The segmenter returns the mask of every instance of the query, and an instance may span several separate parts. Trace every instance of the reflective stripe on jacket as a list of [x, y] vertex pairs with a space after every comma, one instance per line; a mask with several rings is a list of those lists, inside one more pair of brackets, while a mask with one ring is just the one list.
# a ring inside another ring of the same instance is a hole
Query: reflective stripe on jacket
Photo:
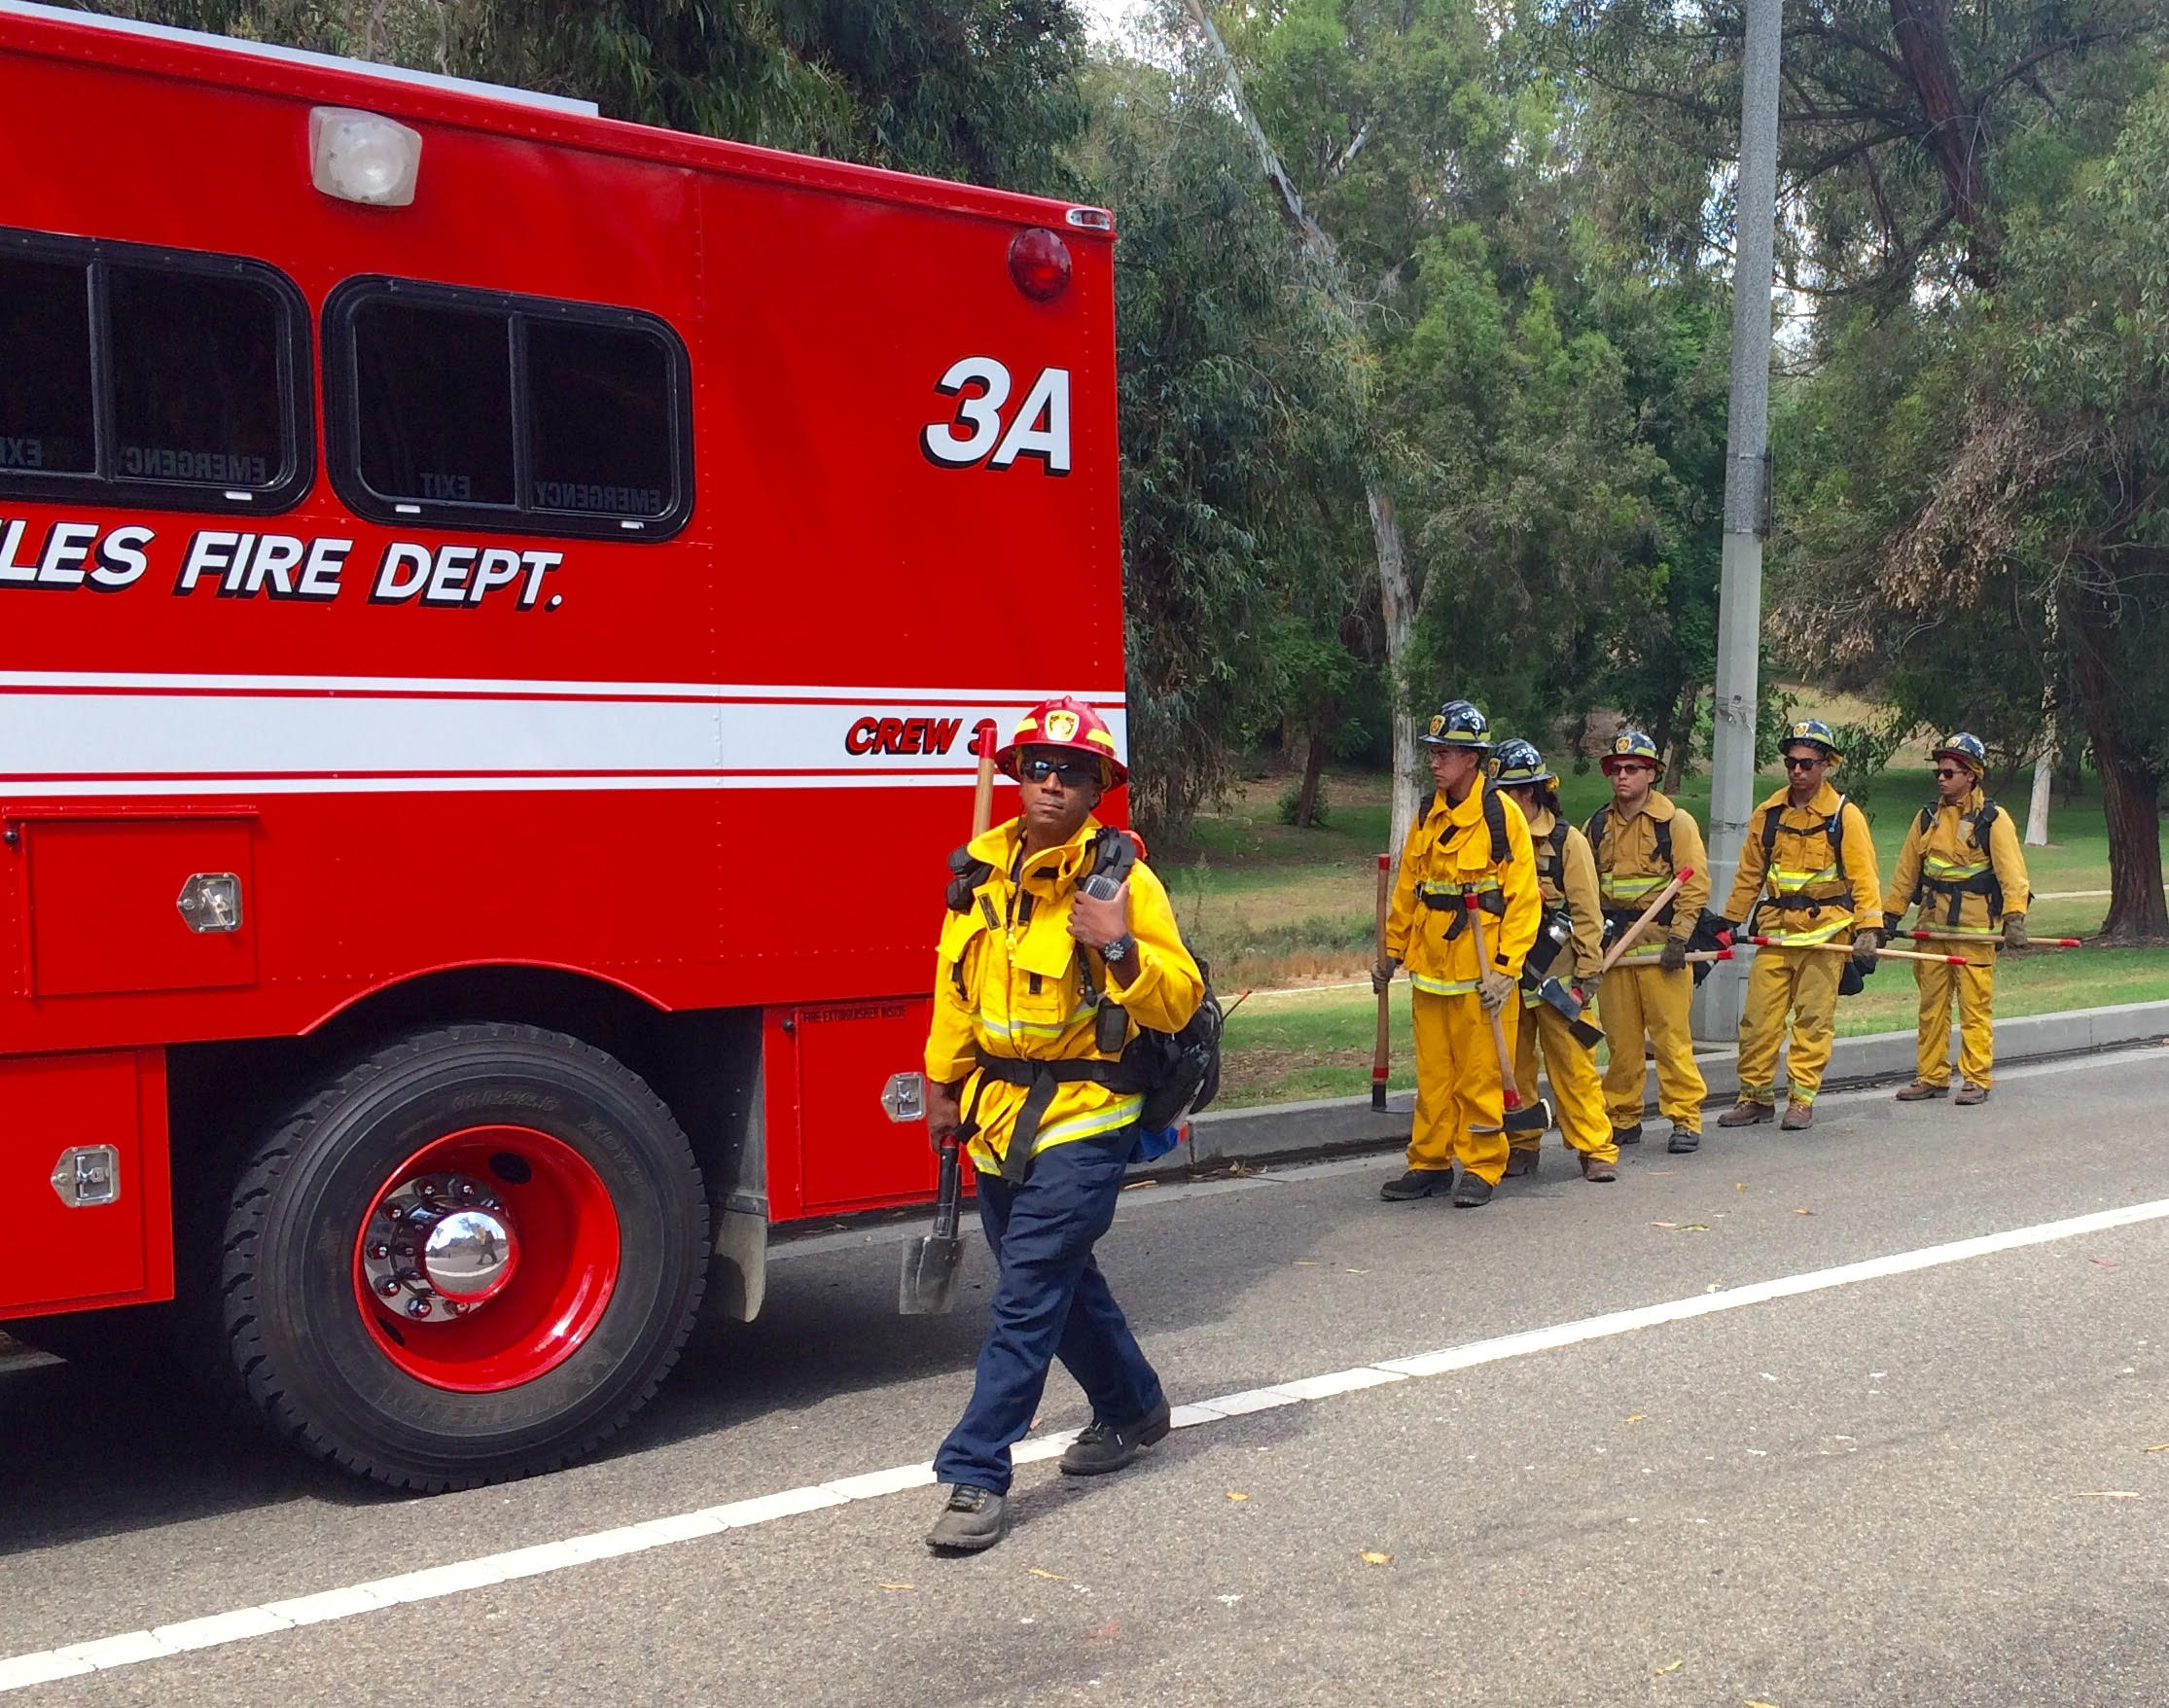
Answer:
[[[1135, 972], [1128, 987], [1115, 988], [1097, 952], [1083, 949], [1068, 933], [1069, 914], [1077, 884], [1088, 871], [1098, 821], [1088, 818], [1076, 839], [1021, 861], [1019, 821], [1012, 820], [972, 840], [970, 854], [992, 870], [969, 912], [948, 914], [942, 933], [926, 1069], [931, 1080], [945, 1084], [978, 1079], [976, 1046], [991, 1055], [1032, 1060], [1118, 1060], [1095, 1050], [1096, 1005], [1086, 996], [1085, 970], [1093, 988], [1109, 991], [1129, 1014], [1131, 1037], [1139, 1025], [1173, 1032], [1188, 1022], [1203, 997], [1203, 978], [1182, 941], [1163, 885], [1141, 861], [1128, 873], [1130, 929], [1137, 943]], [[1059, 1085], [1037, 1131], [1033, 1153], [1120, 1128], [1137, 1120], [1143, 1099], [1088, 1081]], [[969, 1147], [974, 1165], [986, 1173], [999, 1170], [1028, 1087], [991, 1080], [964, 1086], [963, 1107], [979, 1126]]]
[[[1726, 917], [1743, 921], [1760, 900], [1764, 905], [1756, 929], [1785, 946], [1850, 939], [1854, 929], [1882, 929], [1881, 890], [1869, 830], [1864, 814], [1826, 781], [1806, 808], [1791, 807], [1787, 791], [1779, 790], [1752, 814], [1741, 848], [1734, 886], [1725, 910]], [[1842, 813], [1841, 851], [1834, 850], [1828, 826]], [[1765, 856], [1766, 825], [1774, 813], [1777, 827], [1773, 843]]]
[[1500, 795], [1508, 845], [1506, 860], [1492, 862], [1490, 833], [1483, 819], [1482, 795], [1491, 785], [1479, 776], [1457, 807], [1437, 796], [1428, 813], [1411, 828], [1403, 851], [1387, 925], [1386, 954], [1405, 967], [1415, 987], [1435, 995], [1460, 995], [1476, 991], [1479, 971], [1474, 931], [1466, 924], [1466, 907], [1432, 908], [1418, 899], [1421, 892], [1450, 903], [1466, 889], [1498, 898], [1481, 914], [1494, 968], [1516, 979], [1535, 938], [1542, 909], [1527, 821], [1511, 800]]

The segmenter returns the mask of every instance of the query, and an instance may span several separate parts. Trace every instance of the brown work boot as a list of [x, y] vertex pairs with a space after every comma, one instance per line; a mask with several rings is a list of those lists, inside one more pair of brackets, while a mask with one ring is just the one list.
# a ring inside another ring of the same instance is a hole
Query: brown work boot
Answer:
[[1942, 1098], [1949, 1095], [1948, 1084], [1934, 1084], [1916, 1079], [1895, 1093], [1896, 1100], [1903, 1102], [1915, 1102]]
[[1742, 1097], [1733, 1108], [1718, 1118], [1718, 1126], [1731, 1128], [1770, 1121], [1776, 1118], [1775, 1105]]
[[1807, 1129], [1813, 1122], [1812, 1104], [1794, 1099], [1789, 1101], [1780, 1124], [1782, 1131], [1797, 1131]]
[[1541, 1152], [1535, 1147], [1511, 1147], [1504, 1172], [1506, 1178], [1536, 1174], [1539, 1170]]
[[1957, 1106], [1973, 1106], [1987, 1101], [1990, 1095], [1989, 1087], [1967, 1083], [1953, 1100]]
[[1612, 1183], [1618, 1180], [1617, 1166], [1612, 1162], [1603, 1160], [1583, 1152], [1579, 1157], [1582, 1179], [1594, 1183]]

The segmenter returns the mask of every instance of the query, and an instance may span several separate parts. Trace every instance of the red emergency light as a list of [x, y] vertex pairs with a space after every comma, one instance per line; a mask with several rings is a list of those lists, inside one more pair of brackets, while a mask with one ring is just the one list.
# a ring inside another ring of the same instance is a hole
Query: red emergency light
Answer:
[[1049, 302], [1062, 293], [1070, 283], [1072, 265], [1068, 247], [1057, 233], [1044, 228], [1029, 228], [1018, 232], [1010, 245], [1009, 266], [1013, 282], [1024, 295], [1038, 302]]

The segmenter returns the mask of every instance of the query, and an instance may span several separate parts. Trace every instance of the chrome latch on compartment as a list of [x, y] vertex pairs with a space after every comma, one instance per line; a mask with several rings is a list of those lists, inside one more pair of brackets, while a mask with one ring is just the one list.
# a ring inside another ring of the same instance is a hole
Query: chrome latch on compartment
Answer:
[[925, 1119], [925, 1081], [922, 1073], [903, 1072], [891, 1076], [885, 1085], [879, 1100], [890, 1121], [901, 1123], [914, 1122]]
[[231, 933], [240, 930], [242, 919], [240, 879], [233, 872], [193, 874], [186, 880], [176, 905], [185, 922], [192, 931], [201, 934]]
[[64, 1204], [71, 1208], [93, 1207], [115, 1203], [121, 1194], [119, 1151], [111, 1145], [75, 1146], [62, 1153], [50, 1179], [52, 1186]]

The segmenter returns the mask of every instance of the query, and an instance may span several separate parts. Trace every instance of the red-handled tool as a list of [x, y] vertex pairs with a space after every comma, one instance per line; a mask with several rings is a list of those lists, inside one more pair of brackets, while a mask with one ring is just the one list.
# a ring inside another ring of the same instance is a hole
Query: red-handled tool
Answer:
[[[1388, 990], [1381, 989], [1377, 994], [1376, 1027], [1371, 1081], [1371, 1109], [1382, 1113], [1387, 1107], [1387, 1087], [1390, 1066], [1390, 1014]], [[1382, 853], [1378, 856], [1376, 880], [1374, 967], [1386, 964], [1386, 937], [1392, 878], [1390, 855]]]

